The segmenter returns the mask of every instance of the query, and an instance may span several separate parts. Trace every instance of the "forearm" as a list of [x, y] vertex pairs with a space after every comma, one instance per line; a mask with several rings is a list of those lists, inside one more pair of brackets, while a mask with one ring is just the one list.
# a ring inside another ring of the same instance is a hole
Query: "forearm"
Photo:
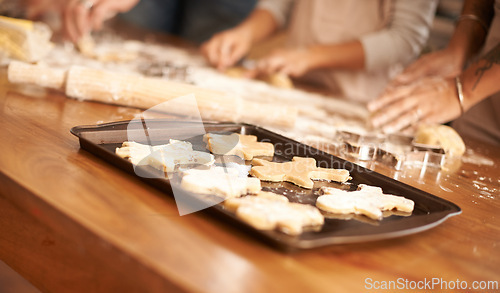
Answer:
[[[482, 46], [486, 38], [487, 32], [484, 27], [484, 25], [489, 26], [493, 17], [493, 8], [494, 0], [466, 0], [461, 15], [466, 17], [459, 18], [454, 33], [451, 38], [447, 48], [455, 57], [458, 64], [463, 67], [467, 60], [476, 54]], [[472, 19], [471, 15], [477, 17], [480, 21]]]
[[256, 43], [264, 39], [269, 36], [277, 30], [278, 26], [278, 22], [270, 12], [264, 9], [257, 8], [251, 13], [249, 17], [234, 29], [243, 31], [249, 34], [252, 44]]
[[427, 41], [434, 16], [437, 0], [398, 0], [393, 2], [392, 12], [385, 28], [373, 32], [359, 37], [365, 52], [365, 70], [370, 71], [376, 71], [389, 68], [395, 64], [399, 64], [406, 65], [413, 61], [421, 52]]
[[359, 70], [364, 68], [365, 64], [365, 57], [362, 44], [358, 41], [350, 41], [352, 42], [330, 45], [316, 45], [312, 46], [307, 49], [310, 57], [310, 70], [319, 69], [346, 69]]
[[463, 104], [465, 110], [467, 110], [479, 102], [495, 93], [500, 92], [500, 85], [499, 81], [500, 71], [500, 44], [499, 44], [490, 51], [477, 62], [472, 65], [460, 75], [463, 86], [464, 99]]

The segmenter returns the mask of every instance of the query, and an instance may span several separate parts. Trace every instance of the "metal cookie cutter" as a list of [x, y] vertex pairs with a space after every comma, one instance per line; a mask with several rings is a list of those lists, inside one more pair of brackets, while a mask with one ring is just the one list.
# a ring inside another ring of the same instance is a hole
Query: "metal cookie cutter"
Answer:
[[383, 135], [381, 134], [369, 134], [363, 135], [341, 130], [338, 134], [342, 143], [343, 154], [361, 161], [375, 161], [391, 167], [397, 170], [401, 170], [405, 166], [420, 166], [442, 168], [445, 162], [446, 155], [443, 149], [436, 146], [420, 144], [413, 141], [413, 137], [404, 135], [396, 134]]
[[421, 144], [412, 142], [413, 147], [413, 151], [406, 154], [405, 165], [420, 165], [429, 167], [433, 167], [442, 168], [445, 162], [446, 156], [445, 150], [437, 146]]
[[373, 160], [381, 143], [384, 141], [384, 137], [378, 134], [357, 134], [352, 132], [346, 131], [339, 131], [337, 134], [340, 139], [344, 155], [346, 155], [362, 161]]
[[437, 168], [441, 168], [444, 166], [446, 155], [444, 149], [437, 146], [415, 143], [411, 137], [405, 137], [396, 135], [388, 138], [389, 143], [379, 148], [377, 153], [376, 160], [392, 167], [397, 170], [401, 170], [405, 166], [430, 167]]
[[139, 71], [143, 73], [144, 75], [152, 77], [157, 77], [166, 79], [171, 80], [176, 80], [185, 82], [189, 80], [190, 69], [187, 65], [175, 64], [171, 62], [165, 61], [157, 62], [148, 64], [144, 64], [139, 67]]
[[379, 147], [377, 151], [375, 159], [379, 162], [392, 167], [397, 170], [403, 169], [402, 168], [406, 158], [406, 154], [413, 150], [412, 141], [413, 143], [413, 137], [404, 135], [394, 134], [388, 134], [383, 143]]

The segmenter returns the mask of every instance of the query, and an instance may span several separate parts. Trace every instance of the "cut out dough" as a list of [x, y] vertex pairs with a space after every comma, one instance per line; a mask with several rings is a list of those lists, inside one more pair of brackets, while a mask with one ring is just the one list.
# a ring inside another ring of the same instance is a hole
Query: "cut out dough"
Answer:
[[[274, 73], [270, 74], [258, 74], [255, 78], [258, 80], [260, 80], [276, 87], [290, 89], [294, 87], [293, 83], [289, 76], [285, 74], [281, 73]], [[248, 73], [252, 70], [244, 67], [231, 67], [226, 70], [225, 73], [228, 76], [235, 78], [247, 78]]]
[[169, 144], [167, 144], [152, 146], [129, 141], [124, 142], [120, 148], [116, 148], [115, 153], [119, 156], [130, 160], [135, 165], [149, 165], [159, 170], [163, 170], [165, 172], [176, 172], [178, 168], [184, 165], [202, 165], [211, 166], [215, 161], [214, 156], [205, 152], [193, 151], [191, 143], [177, 140], [170, 140]]
[[438, 146], [442, 148], [445, 152], [447, 156], [456, 157], [460, 157], [465, 153], [466, 147], [460, 135], [452, 128], [448, 126], [444, 125], [423, 125], [419, 127], [415, 137], [415, 142], [429, 145]]
[[276, 73], [272, 74], [268, 74], [256, 77], [259, 79], [263, 81], [276, 87], [289, 89], [294, 88], [293, 82], [292, 81], [288, 75], [280, 73]]
[[317, 198], [316, 206], [320, 209], [327, 212], [338, 214], [361, 214], [373, 219], [380, 220], [383, 218], [383, 211], [396, 210], [411, 213], [414, 208], [414, 202], [401, 196], [399, 196], [384, 194], [381, 188], [367, 185], [360, 185], [358, 191], [347, 191], [329, 187], [322, 187], [319, 192], [324, 194]]
[[222, 135], [209, 133], [204, 136], [204, 140], [207, 144], [207, 148], [214, 154], [221, 155], [235, 155], [246, 160], [252, 160], [254, 156], [268, 156], [272, 157], [274, 154], [274, 146], [272, 143], [262, 142], [257, 142], [257, 137], [252, 135], [242, 135], [235, 133], [228, 135]]
[[324, 218], [317, 208], [309, 205], [294, 203], [289, 203], [287, 199], [285, 200], [279, 195], [274, 195], [267, 192], [263, 192], [257, 196], [248, 196], [240, 198], [229, 199], [224, 202], [225, 206], [235, 210], [236, 215], [241, 219], [257, 229], [262, 230], [272, 230], [277, 229], [282, 232], [291, 235], [298, 235], [302, 233], [304, 227], [315, 226], [321, 226], [324, 222]]
[[211, 194], [225, 198], [232, 198], [248, 194], [256, 194], [260, 192], [261, 188], [260, 180], [256, 178], [244, 177], [239, 177], [239, 170], [235, 168], [219, 167], [214, 167], [207, 170], [191, 169], [184, 172], [181, 183], [181, 187], [186, 190], [196, 193], [205, 194]]
[[235, 212], [239, 206], [245, 203], [265, 203], [269, 201], [275, 201], [287, 203], [289, 202], [288, 198], [285, 196], [273, 193], [271, 192], [261, 191], [253, 196], [249, 196], [238, 198], [233, 198], [227, 199], [224, 203], [225, 208]]
[[350, 179], [349, 171], [342, 169], [338, 169], [320, 168], [316, 167], [316, 160], [312, 158], [293, 157], [292, 162], [278, 163], [259, 159], [255, 159], [251, 162], [253, 166], [250, 172], [250, 174], [264, 181], [278, 182], [285, 181], [293, 183], [301, 187], [312, 189], [314, 184], [312, 180], [324, 180], [340, 182], [345, 182]]

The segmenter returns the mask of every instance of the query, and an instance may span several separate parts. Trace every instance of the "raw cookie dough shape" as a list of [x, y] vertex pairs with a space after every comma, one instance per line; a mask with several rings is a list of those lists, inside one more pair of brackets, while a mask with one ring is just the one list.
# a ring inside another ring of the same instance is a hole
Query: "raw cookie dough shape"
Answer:
[[[289, 76], [285, 74], [281, 73], [274, 73], [272, 74], [258, 74], [255, 78], [276, 87], [281, 88], [290, 89], [294, 87], [293, 83]], [[237, 78], [247, 78], [248, 73], [252, 70], [244, 67], [237, 66], [229, 68], [225, 71], [225, 74], [230, 77]]]
[[310, 179], [317, 180], [324, 180], [340, 182], [345, 182], [350, 179], [349, 171], [344, 169], [333, 169], [316, 167], [316, 160], [313, 158], [293, 157], [291, 162], [280, 163], [272, 162], [260, 159], [253, 159], [252, 164], [253, 166], [250, 172], [250, 174], [264, 181], [279, 182], [285, 181], [293, 183], [301, 187], [311, 189], [313, 188], [314, 182]]
[[286, 196], [270, 192], [264, 191], [260, 191], [258, 194], [254, 194], [254, 196], [248, 196], [237, 198], [230, 198], [224, 201], [224, 207], [229, 210], [236, 212], [237, 208], [246, 202], [251, 203], [265, 203], [270, 201], [275, 202], [281, 202], [288, 203], [289, 201]]
[[367, 185], [360, 185], [357, 191], [347, 191], [329, 187], [322, 187], [319, 192], [324, 194], [317, 198], [316, 206], [320, 209], [326, 212], [338, 214], [362, 214], [372, 219], [379, 220], [383, 219], [383, 211], [397, 210], [403, 212], [411, 213], [414, 208], [414, 202], [401, 196], [384, 194], [381, 188]]
[[191, 143], [182, 141], [170, 139], [169, 144], [158, 145], [152, 146], [130, 141], [124, 141], [121, 148], [116, 148], [115, 153], [121, 157], [130, 160], [135, 165], [148, 165], [165, 172], [177, 172], [179, 167], [190, 165], [202, 165], [211, 166], [215, 161], [214, 156], [206, 152], [194, 151]]
[[452, 128], [448, 126], [444, 125], [420, 125], [415, 136], [414, 142], [429, 145], [438, 146], [442, 148], [445, 152], [447, 156], [452, 157], [460, 157], [465, 153], [466, 147], [462, 139], [458, 133]]
[[260, 180], [256, 178], [244, 177], [239, 177], [239, 170], [235, 168], [219, 167], [212, 167], [211, 169], [205, 170], [191, 169], [184, 172], [180, 186], [184, 189], [193, 193], [206, 194], [212, 194], [224, 198], [237, 197], [248, 194], [256, 194], [260, 192], [261, 188]]
[[265, 194], [254, 196], [248, 196], [240, 198], [235, 198], [229, 199], [224, 202], [225, 206], [235, 211], [237, 217], [257, 229], [262, 230], [272, 230], [277, 229], [282, 232], [291, 235], [298, 235], [302, 233], [304, 227], [317, 227], [323, 225], [324, 218], [317, 208], [307, 205], [295, 203], [291, 203], [277, 195], [275, 196], [271, 194], [262, 192]]
[[204, 136], [204, 140], [207, 144], [207, 148], [214, 154], [221, 155], [235, 155], [246, 160], [252, 160], [254, 156], [268, 156], [272, 157], [274, 154], [274, 146], [272, 143], [262, 142], [257, 142], [257, 137], [253, 135], [243, 135], [235, 133], [228, 135], [224, 135], [209, 133]]

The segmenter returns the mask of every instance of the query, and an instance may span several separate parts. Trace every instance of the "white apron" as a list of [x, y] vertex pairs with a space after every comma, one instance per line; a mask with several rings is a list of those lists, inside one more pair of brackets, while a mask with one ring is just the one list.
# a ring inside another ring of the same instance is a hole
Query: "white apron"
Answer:
[[[389, 21], [393, 0], [297, 0], [293, 9], [290, 23], [288, 45], [295, 48], [301, 48], [317, 44], [332, 44], [353, 41], [363, 35], [381, 30], [386, 26]], [[367, 72], [363, 70], [349, 70], [333, 69], [317, 70], [304, 76], [304, 80], [316, 82], [325, 86], [337, 94], [356, 101], [366, 102], [377, 97], [384, 89], [388, 81], [403, 69], [399, 64], [386, 69], [373, 72]]]

